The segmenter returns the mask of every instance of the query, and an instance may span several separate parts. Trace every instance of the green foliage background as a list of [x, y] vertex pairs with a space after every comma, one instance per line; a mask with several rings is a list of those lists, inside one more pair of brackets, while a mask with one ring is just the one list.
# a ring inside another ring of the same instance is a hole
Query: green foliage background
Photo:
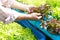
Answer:
[[0, 22], [0, 40], [37, 40], [34, 36], [30, 29], [29, 28], [25, 28], [18, 24], [14, 22], [13, 23], [5, 24], [2, 22]]
[[[37, 40], [32, 33], [30, 29], [26, 28], [24, 28], [20, 25], [14, 22], [7, 25], [3, 24], [4, 23], [0, 22], [0, 40]], [[56, 19], [60, 19], [60, 0], [17, 0], [18, 2], [22, 2], [27, 4], [32, 5], [38, 6], [42, 4], [49, 3], [47, 4], [51, 5], [52, 11], [52, 17], [53, 15]]]

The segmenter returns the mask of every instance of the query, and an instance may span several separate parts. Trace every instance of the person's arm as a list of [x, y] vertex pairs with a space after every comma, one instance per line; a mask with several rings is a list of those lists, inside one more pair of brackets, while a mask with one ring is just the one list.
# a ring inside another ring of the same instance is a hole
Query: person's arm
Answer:
[[5, 14], [7, 15], [5, 19], [4, 18], [4, 23], [8, 23], [12, 22], [16, 20], [25, 20], [23, 19], [30, 20], [36, 20], [41, 18], [42, 17], [40, 13], [36, 13], [28, 14], [22, 14], [18, 12], [16, 12], [16, 11], [9, 8], [6, 8], [2, 6], [0, 6], [0, 10]]
[[14, 2], [11, 6], [13, 8], [17, 8], [21, 10], [27, 10], [28, 6], [28, 5], [15, 1]]
[[35, 7], [34, 5], [30, 5], [24, 4], [16, 1], [15, 0], [11, 6], [12, 8], [16, 8], [27, 12], [30, 13], [32, 10], [29, 9]]
[[15, 19], [18, 20], [26, 20], [24, 19], [29, 20], [37, 20], [42, 18], [41, 14], [40, 13], [36, 14], [38, 13], [33, 13], [31, 14], [21, 14]]

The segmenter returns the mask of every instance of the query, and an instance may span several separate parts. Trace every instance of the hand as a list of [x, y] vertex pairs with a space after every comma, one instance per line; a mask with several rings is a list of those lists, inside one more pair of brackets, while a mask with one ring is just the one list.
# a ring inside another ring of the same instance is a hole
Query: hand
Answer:
[[31, 16], [32, 19], [35, 20], [41, 19], [42, 17], [40, 13], [32, 13]]
[[36, 6], [33, 5], [29, 5], [26, 9], [27, 13], [33, 12], [33, 10], [29, 10], [34, 7]]

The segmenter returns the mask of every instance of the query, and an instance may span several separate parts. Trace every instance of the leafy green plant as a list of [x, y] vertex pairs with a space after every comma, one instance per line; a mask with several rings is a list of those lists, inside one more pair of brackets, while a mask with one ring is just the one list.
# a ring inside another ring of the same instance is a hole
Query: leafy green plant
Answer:
[[49, 21], [47, 27], [48, 25], [48, 31], [53, 34], [60, 34], [60, 20], [57, 20], [54, 18]]
[[58, 7], [54, 8], [52, 10], [52, 16], [54, 16], [57, 20], [60, 19], [60, 8]]
[[38, 6], [42, 4], [45, 4], [46, 2], [46, 0], [16, 0], [20, 2], [21, 2], [32, 5]]
[[55, 8], [56, 7], [60, 7], [60, 0], [46, 0], [47, 3], [51, 5], [51, 7]]
[[9, 24], [8, 25], [3, 23], [4, 22], [0, 22], [0, 40], [37, 40], [34, 36], [30, 29], [29, 28], [25, 28], [18, 24], [14, 22]]

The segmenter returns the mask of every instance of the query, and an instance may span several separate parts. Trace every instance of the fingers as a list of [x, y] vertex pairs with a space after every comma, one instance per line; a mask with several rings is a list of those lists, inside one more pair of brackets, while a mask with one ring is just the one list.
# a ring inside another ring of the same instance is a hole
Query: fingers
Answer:
[[40, 16], [39, 15], [38, 20], [42, 18], [42, 16]]
[[41, 16], [41, 13], [32, 13], [32, 14], [37, 16]]
[[41, 13], [32, 13], [32, 17], [36, 20], [38, 20], [42, 18]]
[[30, 11], [31, 10], [27, 9], [27, 13], [30, 13]]
[[42, 16], [35, 16], [36, 18], [36, 20], [38, 20], [42, 18]]
[[41, 13], [37, 13], [36, 12], [37, 16], [41, 16]]
[[27, 12], [30, 13], [34, 11], [32, 10], [30, 10], [36, 6], [32, 5], [28, 5], [28, 6]]

